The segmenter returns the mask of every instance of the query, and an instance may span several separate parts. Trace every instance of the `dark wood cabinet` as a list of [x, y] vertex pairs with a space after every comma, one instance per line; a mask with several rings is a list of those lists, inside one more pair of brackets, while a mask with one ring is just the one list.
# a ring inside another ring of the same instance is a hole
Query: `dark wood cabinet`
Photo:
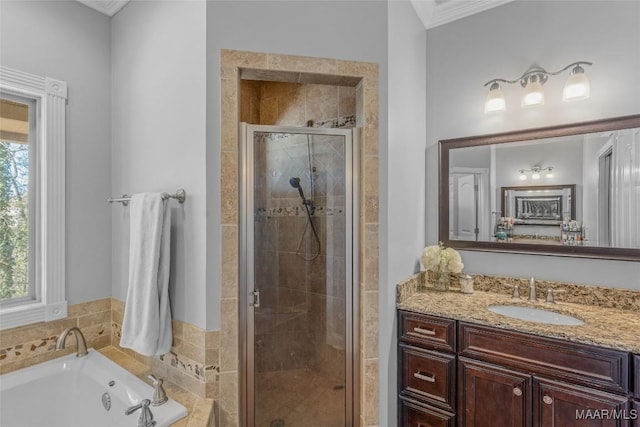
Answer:
[[565, 341], [400, 310], [399, 315], [399, 425], [415, 427], [450, 426], [467, 427], [640, 427], [640, 356], [621, 351]]
[[400, 425], [415, 427], [455, 427], [455, 415], [439, 410], [428, 405], [421, 404], [412, 400], [401, 398], [400, 401], [400, 411], [399, 416], [405, 422]]
[[453, 427], [456, 423], [455, 411], [456, 397], [456, 321], [437, 317], [400, 311], [399, 318], [399, 333], [400, 341], [398, 349], [399, 363], [398, 379], [399, 391], [399, 425], [415, 427], [438, 427], [442, 426]]
[[458, 415], [460, 427], [493, 427], [498, 426], [521, 427], [531, 426], [531, 376], [511, 370], [463, 358], [459, 358], [459, 410]]
[[535, 378], [534, 383], [534, 427], [583, 427], [587, 426], [616, 427], [628, 427], [630, 415], [629, 402], [627, 397], [599, 391], [576, 385]]

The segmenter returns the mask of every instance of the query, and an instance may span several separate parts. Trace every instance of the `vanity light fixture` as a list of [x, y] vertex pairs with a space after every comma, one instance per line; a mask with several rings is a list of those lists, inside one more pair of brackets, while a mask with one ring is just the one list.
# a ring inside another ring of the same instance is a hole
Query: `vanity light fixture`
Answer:
[[528, 180], [528, 174], [530, 174], [532, 180], [539, 180], [541, 177], [541, 173], [546, 172], [545, 177], [548, 178], [553, 178], [553, 172], [554, 166], [544, 167], [534, 166], [530, 169], [523, 169], [519, 170], [519, 179], [523, 181]]
[[539, 105], [543, 105], [545, 100], [543, 86], [549, 78], [547, 77], [560, 74], [567, 70], [571, 69], [570, 75], [565, 84], [562, 97], [563, 101], [567, 102], [589, 98], [590, 94], [590, 85], [583, 68], [582, 65], [592, 65], [591, 62], [583, 61], [579, 61], [570, 64], [558, 71], [554, 72], [550, 72], [540, 67], [532, 67], [516, 80], [508, 80], [500, 78], [489, 80], [484, 86], [489, 86], [489, 93], [486, 98], [484, 112], [488, 113], [502, 111], [506, 110], [506, 101], [499, 83], [511, 84], [519, 82], [524, 89], [521, 102], [521, 107], [526, 107]]

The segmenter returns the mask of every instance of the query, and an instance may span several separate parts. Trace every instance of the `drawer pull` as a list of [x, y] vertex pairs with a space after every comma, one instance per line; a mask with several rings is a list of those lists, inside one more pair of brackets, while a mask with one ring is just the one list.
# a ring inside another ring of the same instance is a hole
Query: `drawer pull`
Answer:
[[413, 330], [415, 332], [419, 334], [426, 335], [435, 336], [436, 334], [435, 330], [430, 329], [426, 329], [418, 327], [414, 327]]
[[543, 397], [543, 401], [544, 403], [549, 405], [553, 403], [553, 399], [550, 396], [546, 395]]
[[522, 391], [519, 387], [515, 387], [513, 390], [513, 394], [516, 396], [522, 396]]
[[419, 371], [413, 374], [413, 376], [417, 379], [429, 382], [435, 383], [435, 375], [430, 375], [432, 376], [426, 375], [425, 375]]

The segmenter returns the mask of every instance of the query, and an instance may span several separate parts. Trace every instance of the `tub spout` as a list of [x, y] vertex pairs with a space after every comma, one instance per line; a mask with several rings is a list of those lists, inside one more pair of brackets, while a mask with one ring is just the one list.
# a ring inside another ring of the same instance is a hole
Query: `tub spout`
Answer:
[[56, 350], [60, 350], [65, 348], [65, 343], [67, 336], [71, 333], [75, 335], [77, 346], [77, 353], [76, 357], [82, 357], [88, 354], [86, 346], [86, 342], [84, 337], [81, 331], [78, 327], [71, 327], [64, 330], [57, 340], [56, 345]]

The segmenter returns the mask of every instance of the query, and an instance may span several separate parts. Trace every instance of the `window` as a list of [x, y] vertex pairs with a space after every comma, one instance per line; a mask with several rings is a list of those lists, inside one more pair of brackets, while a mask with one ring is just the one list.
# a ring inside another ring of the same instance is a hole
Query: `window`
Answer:
[[34, 224], [32, 212], [37, 211], [34, 198], [34, 173], [30, 172], [30, 166], [36, 163], [32, 160], [35, 132], [35, 100], [3, 94], [0, 97], [0, 304], [6, 305], [35, 299], [35, 290], [32, 271], [33, 263], [29, 263], [29, 256], [33, 251]]
[[0, 66], [0, 330], [36, 322], [59, 319], [67, 316], [67, 304], [65, 297], [65, 108], [67, 94], [66, 82], [34, 75]]

